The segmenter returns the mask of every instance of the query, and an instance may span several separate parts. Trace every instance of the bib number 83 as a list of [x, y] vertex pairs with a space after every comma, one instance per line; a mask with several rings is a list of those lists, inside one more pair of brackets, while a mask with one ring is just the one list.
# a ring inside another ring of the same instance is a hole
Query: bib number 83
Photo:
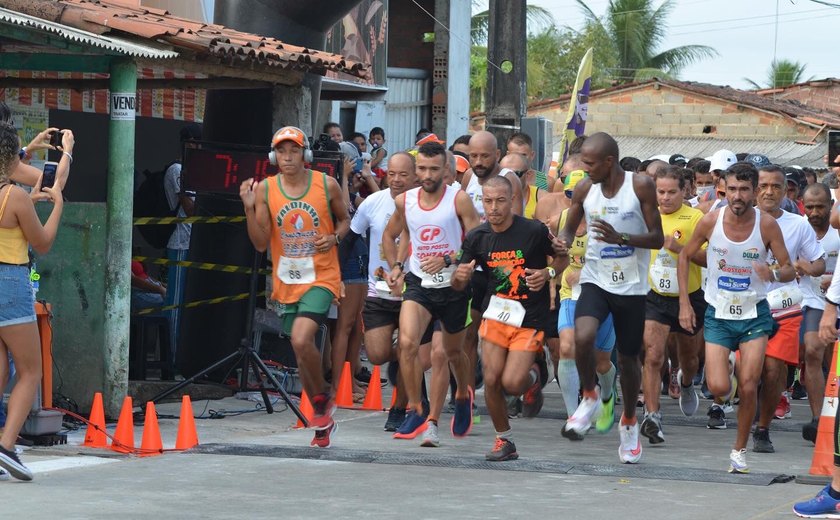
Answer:
[[669, 279], [660, 279], [659, 282], [659, 288], [662, 289], [670, 289], [671, 287], [671, 280]]

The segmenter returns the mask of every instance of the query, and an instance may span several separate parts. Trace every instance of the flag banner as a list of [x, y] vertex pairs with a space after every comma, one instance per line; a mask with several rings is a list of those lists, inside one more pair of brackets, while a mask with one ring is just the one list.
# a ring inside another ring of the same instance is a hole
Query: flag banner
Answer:
[[561, 137], [562, 163], [567, 159], [569, 146], [574, 139], [584, 134], [587, 119], [588, 105], [591, 83], [593, 50], [591, 47], [583, 57], [578, 72], [574, 88], [571, 96], [566, 120]]

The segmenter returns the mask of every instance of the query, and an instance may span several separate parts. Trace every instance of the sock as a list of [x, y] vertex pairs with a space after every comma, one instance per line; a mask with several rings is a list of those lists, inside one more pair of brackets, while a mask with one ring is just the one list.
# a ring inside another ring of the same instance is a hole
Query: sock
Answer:
[[605, 402], [609, 400], [612, 395], [616, 371], [615, 365], [611, 363], [610, 368], [605, 374], [597, 374], [601, 392], [600, 390], [601, 400]]
[[432, 423], [437, 426], [438, 425], [438, 421], [439, 420], [430, 418], [429, 417], [428, 422]]
[[567, 413], [571, 417], [574, 413], [578, 405], [578, 394], [580, 382], [575, 361], [572, 359], [559, 359], [557, 378], [561, 388], [562, 395]]
[[836, 500], [840, 500], [840, 491], [835, 490], [832, 486], [829, 486], [829, 494], [832, 498]]
[[506, 440], [511, 440], [512, 438], [512, 429], [508, 429], [507, 431], [503, 432], [496, 432], [496, 436], [501, 439]]
[[622, 415], [620, 419], [620, 424], [623, 425], [635, 425], [637, 422], [637, 418], [634, 416], [631, 421], [631, 419], [627, 419], [622, 413]]

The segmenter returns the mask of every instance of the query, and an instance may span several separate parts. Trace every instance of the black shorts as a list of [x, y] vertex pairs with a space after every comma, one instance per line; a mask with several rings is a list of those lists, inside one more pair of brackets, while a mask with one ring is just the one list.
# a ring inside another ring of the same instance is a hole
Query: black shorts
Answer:
[[702, 289], [689, 294], [690, 303], [694, 311], [696, 326], [693, 331], [687, 331], [680, 326], [679, 319], [679, 297], [664, 296], [652, 290], [651, 290], [646, 297], [645, 319], [670, 326], [670, 331], [681, 333], [691, 336], [696, 335], [703, 327], [703, 319], [708, 305], [706, 301]]
[[[386, 326], [399, 327], [399, 320], [401, 305], [401, 301], [367, 296], [365, 301], [362, 313], [363, 326], [366, 331]], [[434, 322], [431, 322], [424, 332], [420, 345], [431, 342], [432, 338]]]
[[612, 313], [616, 338], [616, 348], [619, 353], [626, 356], [637, 356], [641, 350], [644, 336], [645, 306], [646, 295], [616, 295], [608, 292], [592, 283], [582, 283], [581, 288], [581, 293], [575, 308], [575, 319], [582, 317], [595, 317], [601, 324], [605, 321], [608, 315]]
[[470, 281], [472, 293], [471, 310], [474, 311], [483, 313], [486, 309], [486, 297], [489, 281], [488, 273], [484, 271], [474, 271]]
[[421, 279], [412, 273], [407, 273], [405, 277], [405, 289], [403, 295], [404, 300], [413, 301], [423, 306], [432, 316], [432, 320], [440, 320], [443, 330], [451, 334], [464, 330], [468, 325], [471, 291], [469, 286], [463, 291], [456, 291], [451, 288], [429, 289], [421, 287]]

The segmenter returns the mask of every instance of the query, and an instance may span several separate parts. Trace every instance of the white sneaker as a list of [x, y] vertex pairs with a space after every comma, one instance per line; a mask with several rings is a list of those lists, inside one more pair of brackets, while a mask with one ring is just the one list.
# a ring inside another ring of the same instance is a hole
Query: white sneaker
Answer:
[[0, 481], [7, 481], [11, 479], [11, 478], [10, 474], [6, 471], [2, 469], [0, 469]]
[[730, 459], [730, 467], [728, 471], [730, 473], [735, 473], [744, 474], [749, 473], [749, 467], [747, 466], [745, 454], [746, 454], [746, 449], [737, 450], [733, 449], [730, 454], [729, 461]]
[[621, 462], [626, 463], [634, 464], [640, 461], [642, 454], [642, 447], [639, 438], [639, 425], [637, 421], [635, 424], [631, 425], [620, 424], [620, 445], [618, 451]]
[[577, 440], [587, 433], [595, 420], [600, 416], [602, 408], [602, 401], [597, 397], [593, 399], [585, 397], [578, 406], [574, 414], [567, 421], [563, 427], [561, 434], [565, 437]]
[[423, 434], [421, 445], [421, 447], [440, 447], [440, 441], [437, 424], [431, 421], [427, 422], [427, 427]]
[[692, 416], [697, 410], [699, 406], [699, 397], [696, 392], [693, 385], [687, 388], [682, 386], [682, 371], [681, 368], [678, 372], [678, 380], [680, 387], [679, 406], [684, 416]]

